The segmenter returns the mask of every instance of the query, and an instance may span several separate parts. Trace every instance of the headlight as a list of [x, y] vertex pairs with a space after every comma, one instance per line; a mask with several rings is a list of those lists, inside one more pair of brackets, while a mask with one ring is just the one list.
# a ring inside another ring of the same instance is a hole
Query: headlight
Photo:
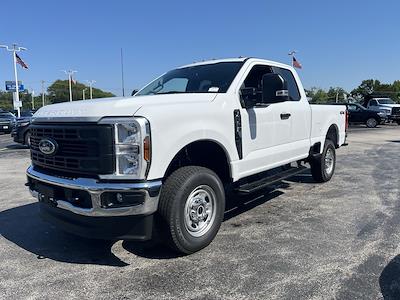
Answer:
[[144, 118], [139, 117], [137, 118], [116, 118], [112, 119], [106, 118], [99, 123], [106, 124], [113, 124], [115, 136], [115, 173], [112, 175], [100, 175], [101, 178], [115, 179], [119, 178], [132, 179], [143, 179], [146, 177], [150, 164], [151, 153], [150, 152], [150, 129], [148, 121]]

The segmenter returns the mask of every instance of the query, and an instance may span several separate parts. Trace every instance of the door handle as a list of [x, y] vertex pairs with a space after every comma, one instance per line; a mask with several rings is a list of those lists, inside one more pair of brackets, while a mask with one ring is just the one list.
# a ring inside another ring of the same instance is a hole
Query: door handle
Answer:
[[282, 113], [281, 112], [280, 117], [282, 120], [286, 120], [290, 118], [291, 114], [289, 113]]

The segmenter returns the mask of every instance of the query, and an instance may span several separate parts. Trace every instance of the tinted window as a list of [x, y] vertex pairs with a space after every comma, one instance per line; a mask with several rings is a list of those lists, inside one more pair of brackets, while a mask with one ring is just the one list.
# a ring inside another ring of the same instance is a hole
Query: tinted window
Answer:
[[0, 117], [6, 117], [11, 118], [9, 117], [14, 117], [14, 115], [12, 113], [8, 112], [0, 112]]
[[208, 64], [175, 69], [165, 74], [152, 82], [136, 94], [136, 96], [160, 94], [187, 93], [216, 93], [214, 92], [224, 93], [228, 90], [233, 80], [242, 66], [244, 62], [224, 62], [220, 63]]
[[370, 106], [377, 106], [377, 101], [375, 100], [371, 100], [370, 102]]
[[389, 98], [384, 98], [386, 99], [379, 99], [379, 103], [382, 104], [395, 104], [395, 102], [393, 100]]
[[348, 105], [348, 110], [351, 111], [356, 111], [358, 109], [356, 105]]
[[297, 84], [293, 75], [291, 71], [287, 69], [280, 68], [274, 67], [273, 69], [275, 74], [276, 73], [280, 75], [286, 80], [288, 88], [290, 100], [295, 101], [297, 101], [301, 99], [301, 98]]

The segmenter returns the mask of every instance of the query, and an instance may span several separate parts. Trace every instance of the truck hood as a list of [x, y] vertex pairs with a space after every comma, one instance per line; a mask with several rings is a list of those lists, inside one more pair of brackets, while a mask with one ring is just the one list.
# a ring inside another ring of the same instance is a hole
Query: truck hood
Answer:
[[61, 103], [57, 104], [49, 105], [39, 109], [33, 116], [33, 121], [59, 121], [63, 122], [68, 121], [88, 121], [95, 122], [104, 117], [112, 117], [133, 116], [141, 107], [162, 106], [175, 105], [180, 104], [184, 105], [193, 103], [210, 102], [216, 97], [217, 93], [203, 93], [191, 94], [181, 94], [157, 95], [130, 97], [125, 98], [119, 97], [106, 98], [91, 100], [85, 100]]

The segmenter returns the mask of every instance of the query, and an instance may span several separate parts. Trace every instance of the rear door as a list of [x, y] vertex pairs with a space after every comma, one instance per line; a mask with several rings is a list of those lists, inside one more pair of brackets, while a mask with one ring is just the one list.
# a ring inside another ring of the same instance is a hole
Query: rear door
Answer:
[[287, 81], [291, 101], [279, 103], [270, 104], [266, 106], [258, 106], [247, 109], [243, 107], [241, 110], [243, 135], [243, 158], [239, 164], [241, 176], [246, 176], [287, 163], [296, 159], [297, 157], [307, 155], [309, 150], [309, 140], [310, 130], [311, 110], [307, 100], [302, 98], [294, 77], [290, 70], [257, 63], [250, 66], [250, 68], [242, 83], [241, 88], [255, 88], [260, 102], [262, 95], [262, 78], [264, 74], [271, 73], [278, 73]]
[[[279, 159], [274, 148], [279, 144], [278, 139], [282, 140], [278, 133], [278, 129], [276, 122], [277, 118], [281, 110], [275, 105], [271, 105], [267, 107], [261, 106], [257, 106], [246, 109], [244, 104], [241, 113], [242, 117], [243, 143], [243, 158], [240, 164], [240, 169], [241, 177], [247, 176], [261, 171], [267, 168], [275, 161]], [[264, 74], [272, 73], [273, 71], [270, 66], [262, 64], [253, 64], [250, 67], [241, 85], [240, 89], [245, 88], [254, 88], [256, 91], [256, 96], [259, 102], [261, 102], [262, 92], [262, 78]], [[279, 130], [281, 135], [288, 137], [290, 133], [290, 129], [288, 126], [284, 131]], [[246, 100], [240, 99], [241, 103]], [[239, 97], [241, 97], [240, 90]]]
[[277, 128], [286, 133], [287, 127], [289, 127], [289, 132], [287, 136], [283, 137], [279, 136], [277, 140], [279, 144], [285, 144], [285, 147], [281, 150], [285, 160], [289, 160], [309, 152], [310, 141], [309, 140], [311, 128], [311, 108], [306, 98], [302, 98], [297, 82], [291, 70], [279, 67], [273, 67], [273, 71], [283, 77], [287, 84], [290, 101], [279, 103], [280, 105], [281, 111], [277, 119]]

